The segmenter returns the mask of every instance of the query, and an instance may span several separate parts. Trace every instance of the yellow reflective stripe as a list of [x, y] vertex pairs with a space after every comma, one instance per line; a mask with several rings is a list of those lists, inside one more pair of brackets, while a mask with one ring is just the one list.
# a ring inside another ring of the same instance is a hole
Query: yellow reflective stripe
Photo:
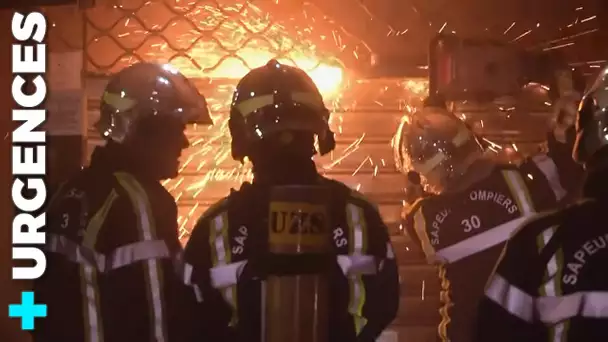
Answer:
[[[163, 275], [158, 259], [148, 259], [143, 264], [147, 277], [145, 277], [146, 283], [149, 308], [151, 315], [151, 336], [155, 336], [156, 342], [165, 342], [167, 338], [163, 306], [164, 302], [163, 283], [162, 284]], [[132, 175], [122, 172], [118, 172], [114, 174], [119, 183], [126, 191], [134, 208], [139, 232], [139, 237], [141, 241], [149, 241], [157, 239], [154, 213], [151, 207], [146, 191]]]
[[[85, 335], [85, 342], [99, 342], [103, 341], [103, 332], [101, 319], [99, 315], [100, 311], [99, 300], [99, 292], [95, 268], [93, 266], [80, 264], [79, 268], [81, 285], [81, 295], [83, 307], [83, 312]], [[108, 200], [94, 216], [87, 226], [85, 234], [91, 229], [98, 232], [100, 229], [107, 214], [100, 214]], [[94, 234], [92, 238], [89, 238], [89, 242], [90, 248], [94, 248], [98, 234]]]
[[90, 249], [95, 250], [95, 246], [99, 232], [111, 208], [113, 203], [118, 197], [117, 192], [113, 189], [104, 202], [102, 206], [95, 214], [90, 220], [86, 230], [82, 241], [82, 245]]
[[420, 206], [414, 215], [414, 221], [413, 219], [414, 229], [420, 241], [422, 249], [427, 258], [427, 262], [431, 264], [435, 262], [435, 255], [436, 251], [431, 243], [428, 233], [426, 229], [426, 220], [421, 207]]
[[[253, 97], [242, 102], [236, 105], [237, 109], [241, 114], [245, 118], [259, 109], [274, 103], [274, 97], [273, 93], [268, 95], [262, 95]], [[321, 109], [325, 108], [322, 98], [318, 94], [302, 92], [294, 92], [289, 95], [294, 102], [310, 106], [311, 107]]]
[[424, 198], [419, 198], [415, 200], [411, 205], [406, 202], [404, 206], [403, 218], [405, 219], [409, 215], [420, 206]]
[[513, 197], [517, 204], [520, 211], [521, 216], [529, 215], [536, 212], [534, 204], [532, 200], [527, 186], [521, 175], [518, 171], [510, 170], [503, 170], [502, 173], [503, 177], [505, 180]]
[[[97, 270], [93, 265], [80, 264], [79, 267], [81, 286], [81, 295], [83, 306], [83, 313], [85, 332], [85, 342], [101, 342], [104, 340], [102, 322], [100, 315], [99, 295], [99, 291], [97, 279]], [[99, 231], [100, 231], [114, 201], [119, 196], [113, 189], [102, 206], [88, 223], [82, 245], [94, 251]]]
[[[231, 255], [228, 231], [229, 225], [227, 212], [225, 212], [213, 218], [210, 223], [209, 240], [212, 252], [212, 267], [225, 266], [231, 263]], [[237, 285], [233, 285], [220, 290], [224, 299], [232, 308], [233, 313], [230, 324], [231, 326], [235, 326], [238, 322]]]
[[[561, 281], [563, 273], [563, 251], [560, 247], [551, 258], [546, 266], [545, 273], [543, 277], [543, 283], [539, 288], [540, 297], [554, 297], [563, 295], [561, 287]], [[565, 342], [567, 339], [567, 333], [570, 323], [569, 319], [548, 327], [549, 331], [549, 341], [554, 342]], [[545, 248], [557, 230], [557, 226], [552, 226], [537, 236], [537, 245], [539, 253]]]
[[126, 111], [134, 107], [137, 102], [135, 100], [128, 98], [121, 94], [110, 93], [108, 92], [104, 92], [103, 97], [103, 101], [110, 105], [119, 111]]
[[532, 161], [534, 162], [537, 167], [545, 177], [549, 185], [555, 196], [558, 201], [563, 199], [567, 195], [567, 191], [563, 187], [561, 183], [559, 173], [557, 167], [553, 159], [544, 154], [543, 154], [532, 157]]
[[412, 166], [414, 170], [421, 174], [427, 174], [437, 167], [439, 164], [445, 160], [447, 156], [442, 152], [438, 152], [437, 154], [423, 162], [412, 162]]
[[[103, 332], [100, 314], [99, 297], [99, 291], [97, 281], [97, 271], [93, 266], [87, 265], [80, 265], [81, 290], [83, 301], [83, 310], [85, 322], [85, 337], [87, 342], [99, 342], [103, 341]], [[95, 251], [95, 246], [99, 232], [114, 200], [118, 197], [116, 193], [113, 189], [112, 191], [102, 206], [88, 223], [83, 240], [83, 245]]]
[[[347, 223], [349, 227], [349, 255], [365, 255], [367, 252], [367, 229], [363, 209], [353, 204], [347, 204], [346, 211]], [[367, 323], [367, 319], [363, 315], [363, 310], [366, 298], [366, 291], [362, 276], [361, 274], [349, 276], [349, 282], [350, 296], [348, 309], [353, 318], [356, 334], [359, 334]]]
[[449, 313], [449, 310], [453, 304], [452, 303], [450, 295], [450, 282], [447, 277], [447, 268], [443, 264], [438, 267], [438, 274], [440, 281], [440, 301], [443, 305], [440, 307], [439, 312], [441, 319], [438, 328], [438, 333], [441, 341], [449, 341], [447, 329], [451, 320]]
[[274, 95], [262, 95], [264, 96], [259, 96], [248, 99], [235, 106], [241, 114], [245, 118], [255, 111], [263, 107], [270, 105], [274, 102]]
[[103, 333], [102, 321], [100, 316], [99, 291], [96, 271], [94, 267], [89, 265], [81, 265], [79, 268], [80, 274], [81, 290], [81, 294], [83, 309], [84, 326], [85, 338], [85, 342], [101, 342], [104, 340]]

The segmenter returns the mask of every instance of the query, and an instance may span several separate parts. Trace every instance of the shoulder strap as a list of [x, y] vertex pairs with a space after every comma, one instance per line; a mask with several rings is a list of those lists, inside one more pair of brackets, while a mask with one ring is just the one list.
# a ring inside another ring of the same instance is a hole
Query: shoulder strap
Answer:
[[539, 257], [540, 263], [543, 267], [548, 264], [550, 260], [560, 247], [563, 240], [565, 234], [568, 229], [568, 225], [561, 224], [557, 226], [556, 230], [549, 241], [546, 246], [542, 249]]
[[[553, 255], [554, 255], [561, 246], [565, 236], [572, 229], [578, 225], [573, 222], [578, 218], [568, 214], [572, 213], [572, 209], [577, 207], [570, 207], [565, 209], [561, 210], [557, 213], [558, 217], [558, 221], [560, 222], [551, 238], [547, 244], [542, 250], [540, 254], [539, 259], [543, 267], [548, 264]], [[590, 200], [584, 200], [581, 204], [585, 202]]]
[[[575, 222], [579, 216], [575, 215], [570, 215], [573, 209], [577, 208], [579, 206], [572, 206], [561, 210], [557, 213], [558, 217], [557, 219], [559, 223], [553, 235], [547, 244], [542, 250], [539, 256], [542, 267], [545, 267], [549, 262], [553, 256], [562, 245], [565, 237], [571, 230], [579, 227]], [[592, 200], [585, 199], [578, 204], [582, 204]]]
[[530, 197], [529, 190], [519, 170], [513, 169], [506, 169], [502, 171], [503, 177], [509, 188], [510, 193], [511, 193], [518, 205], [518, 207], [522, 215], [530, 215], [536, 212], [535, 206]]

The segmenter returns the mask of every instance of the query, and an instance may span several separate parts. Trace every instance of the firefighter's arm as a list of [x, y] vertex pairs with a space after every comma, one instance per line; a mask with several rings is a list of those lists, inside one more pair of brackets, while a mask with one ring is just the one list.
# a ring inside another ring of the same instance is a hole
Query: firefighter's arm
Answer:
[[361, 276], [364, 292], [362, 306], [362, 314], [365, 319], [362, 328], [358, 334], [358, 342], [373, 342], [393, 320], [397, 314], [399, 303], [399, 278], [397, 264], [391, 242], [389, 238], [388, 229], [376, 208], [367, 202], [367, 205], [361, 205], [366, 231], [367, 239], [364, 243], [365, 253], [374, 256], [377, 262], [376, 273]]
[[475, 342], [500, 341], [537, 341], [538, 335], [542, 333], [538, 326], [534, 324], [534, 304], [537, 297], [537, 288], [534, 284], [534, 274], [537, 270], [534, 266], [534, 260], [538, 257], [535, 237], [528, 233], [529, 226], [523, 225], [506, 245], [493, 273], [487, 283], [484, 297], [480, 302], [476, 329]]
[[231, 339], [232, 332], [229, 326], [232, 315], [232, 308], [226, 303], [218, 289], [214, 288], [211, 277], [212, 259], [212, 253], [210, 243], [210, 237], [211, 221], [208, 216], [203, 215], [194, 228], [184, 250], [184, 282], [195, 290], [198, 301], [202, 303], [204, 312], [199, 323], [204, 329], [208, 339], [214, 341], [225, 341]]
[[554, 115], [552, 129], [547, 138], [548, 155], [555, 163], [559, 172], [559, 178], [563, 187], [570, 194], [579, 190], [580, 180], [583, 173], [582, 167], [573, 161], [572, 152], [576, 135], [574, 125], [581, 97], [581, 93], [584, 89], [585, 84], [578, 72], [563, 64], [555, 66], [554, 78], [555, 87], [554, 91], [558, 97], [553, 103]]
[[401, 217], [401, 221], [402, 227], [406, 236], [416, 244], [417, 247], [421, 245], [420, 241], [416, 235], [415, 230], [413, 226], [413, 218], [411, 214], [412, 209], [412, 205], [406, 202], [402, 210]]
[[[533, 177], [526, 181], [532, 180], [537, 183], [546, 183], [551, 190], [549, 193], [554, 195], [554, 199], [558, 202], [566, 202], [577, 196], [580, 189], [580, 185], [583, 174], [583, 168], [575, 162], [572, 157], [572, 152], [576, 136], [574, 124], [578, 95], [573, 96], [568, 93], [563, 95], [555, 102], [554, 111], [553, 129], [547, 134], [546, 147], [546, 151], [527, 159], [522, 168], [530, 173]], [[550, 208], [546, 207], [537, 209], [540, 211]], [[542, 192], [542, 190], [537, 190], [537, 192]], [[539, 178], [543, 179], [537, 182]]]
[[154, 211], [158, 234], [158, 238], [167, 244], [170, 258], [164, 259], [160, 266], [164, 275], [163, 291], [169, 296], [165, 300], [166, 315], [172, 339], [187, 341], [195, 341], [201, 338], [200, 322], [204, 307], [197, 302], [196, 294], [193, 287], [185, 285], [182, 279], [183, 261], [183, 250], [179, 238], [179, 231], [177, 221], [178, 214], [175, 199], [163, 189], [156, 196], [158, 200]]
[[575, 127], [570, 125], [564, 129], [563, 140], [554, 132], [551, 132], [548, 136], [547, 143], [548, 149], [547, 156], [553, 161], [557, 168], [558, 172], [558, 178], [562, 186], [569, 196], [570, 195], [578, 191], [584, 171], [581, 165], [577, 164], [572, 157], [572, 152], [576, 136]]
[[[525, 176], [524, 179], [530, 189], [531, 197], [537, 205], [536, 210], [540, 212], [546, 210], [553, 209], [557, 203], [562, 203], [577, 196], [583, 175], [583, 171], [582, 167], [574, 162], [571, 156], [572, 146], [569, 144], [564, 144], [556, 140], [551, 132], [548, 139], [548, 145], [549, 149], [547, 153], [540, 153], [528, 158], [520, 165], [520, 169]], [[574, 135], [573, 129], [568, 129], [569, 135]]]
[[405, 229], [407, 234], [416, 244], [420, 246], [421, 242], [414, 230], [414, 213], [419, 209], [422, 199], [431, 196], [431, 194], [426, 192], [423, 187], [419, 173], [412, 171], [407, 172], [405, 198], [401, 217], [404, 229]]
[[416, 245], [420, 247], [425, 256], [428, 263], [431, 264], [435, 264], [436, 262], [435, 250], [432, 244], [426, 228], [426, 220], [423, 211], [424, 198], [420, 198], [413, 203], [413, 204], [405, 206], [402, 214], [404, 227], [408, 235]]
[[[551, 131], [547, 133], [546, 148], [545, 152], [527, 159], [522, 167], [536, 179], [543, 178], [540, 183], [547, 183], [556, 201], [561, 202], [568, 201], [577, 196], [583, 174], [583, 168], [572, 160], [572, 151], [576, 135], [575, 131], [574, 122], [577, 110], [577, 106], [580, 96], [575, 90], [570, 70], [563, 71], [556, 72], [557, 90], [560, 96], [554, 103], [554, 117]], [[537, 208], [541, 211], [549, 208]], [[534, 172], [536, 170], [541, 172]]]
[[[141, 306], [141, 312], [147, 312], [150, 320], [149, 324], [153, 339], [165, 339], [170, 338], [188, 341], [197, 338], [199, 329], [195, 321], [200, 308], [195, 299], [194, 291], [181, 281], [181, 256], [182, 252], [177, 230], [177, 206], [172, 196], [158, 184], [149, 184], [145, 186], [130, 174], [119, 172], [114, 175], [122, 191], [113, 204], [109, 214], [107, 226], [113, 231], [118, 232], [117, 227], [123, 227], [119, 235], [132, 243], [118, 247], [125, 250], [114, 254], [112, 269], [104, 271], [104, 277], [112, 277], [116, 280], [106, 283], [116, 284], [118, 288], [108, 291], [112, 294], [106, 298], [117, 303], [116, 293], [125, 295], [119, 301], [133, 303], [132, 306]], [[116, 322], [117, 326], [128, 326], [129, 322]], [[112, 203], [112, 193], [106, 201]]]
[[[127, 175], [122, 179], [129, 184], [120, 196], [113, 196], [113, 191], [106, 199], [104, 205], [90, 222], [84, 235], [82, 245], [89, 248], [96, 245], [105, 247], [110, 249], [100, 251], [106, 258], [104, 270], [92, 276], [86, 269], [81, 272], [84, 281], [95, 287], [99, 284], [104, 284], [97, 300], [100, 306], [120, 311], [124, 303], [129, 303], [128, 313], [140, 315], [134, 320], [147, 325], [153, 337], [167, 338], [169, 329], [168, 324], [168, 298], [175, 299], [170, 297], [170, 291], [175, 290], [174, 284], [178, 281], [173, 269], [172, 256], [167, 242], [163, 240], [164, 229], [158, 219], [161, 213], [155, 211], [159, 206], [153, 206], [152, 199], [135, 180]], [[109, 311], [104, 319], [112, 323], [103, 326], [113, 332], [123, 331], [128, 336], [135, 334], [134, 329], [142, 329], [141, 325], [133, 326], [132, 322], [112, 318], [115, 314]], [[101, 227], [95, 227], [96, 222], [103, 222]], [[147, 321], [141, 317], [147, 317]], [[98, 308], [93, 310], [99, 312]]]

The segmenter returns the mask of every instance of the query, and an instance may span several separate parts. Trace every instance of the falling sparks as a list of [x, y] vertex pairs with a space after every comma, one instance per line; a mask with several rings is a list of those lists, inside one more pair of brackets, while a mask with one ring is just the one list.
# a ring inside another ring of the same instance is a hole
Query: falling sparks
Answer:
[[[179, 177], [163, 184], [188, 211], [179, 213], [180, 237], [185, 238], [195, 218], [212, 202], [227, 193], [230, 187], [252, 179], [250, 163], [238, 164], [231, 159], [226, 113], [236, 81], [251, 69], [262, 65], [272, 58], [305, 69], [328, 101], [328, 107], [338, 109], [331, 121], [332, 129], [340, 136], [343, 132], [344, 112], [358, 105], [357, 101], [343, 99], [340, 93], [352, 87], [350, 81], [356, 86], [357, 81], [349, 79], [345, 67], [346, 54], [351, 53], [351, 60], [364, 64], [371, 52], [364, 44], [348, 45], [349, 40], [340, 29], [322, 30], [323, 22], [313, 15], [309, 6], [301, 13], [305, 23], [293, 18], [276, 23], [266, 10], [238, 0], [233, 5], [221, 7], [211, 2], [193, 1], [187, 5], [178, 4], [171, 9], [186, 13], [173, 19], [169, 13], [164, 24], [161, 16], [167, 12], [168, 4], [156, 1], [147, 1], [137, 10], [123, 8], [120, 2], [112, 8], [114, 16], [123, 15], [122, 24], [116, 25], [112, 34], [124, 47], [141, 46], [130, 55], [123, 57], [113, 68], [118, 68], [137, 62], [139, 58], [170, 63], [187, 76], [198, 80], [197, 85], [206, 97], [215, 122], [213, 127], [191, 127], [188, 132], [192, 147], [188, 149], [183, 157]], [[344, 149], [319, 162], [320, 169], [326, 173], [338, 167], [354, 154], [361, 155], [358, 151], [366, 136], [362, 134], [358, 137], [344, 137], [353, 141]], [[111, 49], [101, 36], [93, 38], [91, 49], [101, 55]], [[394, 87], [407, 87], [412, 85], [397, 83]], [[362, 183], [350, 185], [361, 190]], [[361, 166], [372, 158], [365, 156]], [[381, 171], [376, 167], [372, 172], [376, 175]], [[383, 106], [382, 101], [374, 101], [377, 106]]]
[[524, 37], [528, 35], [532, 32], [531, 28], [530, 30], [528, 30], [523, 33], [515, 38], [510, 42], [513, 42], [511, 43], [516, 42]]
[[[339, 143], [339, 148], [328, 155], [315, 160], [321, 173], [331, 175], [343, 173], [353, 178], [349, 185], [357, 190], [363, 191], [370, 190], [363, 185], [370, 181], [361, 182], [356, 180], [374, 179], [381, 173], [395, 173], [394, 165], [366, 153], [370, 149], [362, 149], [365, 143], [373, 143], [379, 139], [364, 132], [356, 137], [351, 134], [353, 126], [349, 126], [350, 132], [342, 127], [345, 123], [352, 125], [352, 121], [346, 119], [366, 109], [365, 101], [393, 115], [401, 115], [403, 109], [402, 104], [406, 103], [405, 107], [416, 107], [427, 93], [427, 81], [410, 79], [401, 81], [391, 81], [385, 86], [376, 88], [377, 83], [365, 81], [352, 81], [345, 84], [341, 91], [347, 98], [349, 94], [358, 101], [340, 97], [328, 102], [328, 107], [334, 109], [329, 125], [336, 134], [336, 138]], [[201, 212], [214, 201], [225, 195], [231, 187], [238, 187], [241, 182], [250, 181], [253, 177], [249, 162], [242, 165], [232, 160], [230, 154], [229, 134], [227, 130], [227, 116], [221, 112], [227, 107], [218, 105], [213, 113], [215, 125], [210, 128], [191, 128], [188, 132], [192, 147], [187, 150], [183, 158], [179, 177], [163, 184], [182, 205], [190, 209], [180, 212], [179, 223], [181, 238], [187, 238], [193, 223]], [[385, 151], [391, 151], [390, 141], [380, 140]], [[399, 96], [398, 100], [386, 101], [394, 96]], [[361, 97], [360, 90], [366, 95]], [[351, 168], [348, 172], [344, 167]], [[377, 115], [390, 115], [380, 113]]]
[[[113, 71], [142, 59], [169, 62], [189, 77], [216, 79], [239, 79], [251, 69], [263, 65], [273, 57], [283, 63], [297, 66], [307, 71], [322, 92], [327, 96], [335, 94], [346, 80], [344, 60], [360, 61], [362, 53], [366, 55], [365, 60], [370, 63], [370, 51], [363, 43], [346, 45], [350, 38], [344, 37], [345, 33], [314, 16], [312, 5], [306, 7], [300, 16], [278, 22], [266, 11], [248, 2], [236, 0], [234, 4], [227, 6], [205, 1], [192, 1], [187, 4], [174, 4], [170, 10], [168, 2], [158, 1], [141, 2], [141, 7], [133, 8], [133, 4], [129, 3], [130, 8], [121, 5], [122, 1], [110, 8], [94, 8], [89, 16], [94, 28], [107, 26], [108, 22], [115, 21], [111, 34], [118, 39], [114, 43], [105, 37], [102, 29], [92, 40], [89, 48], [95, 65], [108, 66]], [[109, 51], [116, 50], [117, 44], [126, 50], [135, 49], [113, 64]], [[328, 33], [333, 39], [333, 45], [326, 38]]]
[[442, 33], [445, 28], [446, 28], [447, 24], [447, 22], [445, 22], [438, 31], [438, 33]]
[[568, 43], [552, 46], [547, 48], [542, 49], [544, 50], [542, 51], [546, 51], [559, 49], [567, 47], [574, 45], [574, 42], [570, 42]]
[[584, 23], [585, 23], [585, 22], [593, 20], [597, 18], [597, 17], [598, 16], [594, 15], [583, 19], [579, 22]]
[[516, 22], [513, 22], [503, 33], [503, 35], [505, 35], [515, 26]]
[[[229, 188], [252, 178], [249, 162], [242, 165], [231, 160], [226, 112], [236, 81], [252, 68], [263, 65], [271, 58], [277, 58], [284, 63], [299, 66], [308, 72], [325, 96], [328, 105], [334, 112], [330, 123], [340, 142], [340, 149], [317, 161], [321, 172], [330, 174], [339, 169], [357, 181], [349, 185], [364, 192], [369, 190], [360, 179], [366, 177], [376, 178], [386, 172], [394, 172], [394, 164], [367, 152], [366, 145], [377, 139], [370, 132], [377, 129], [370, 127], [366, 131], [354, 134], [348, 118], [363, 112], [370, 106], [383, 111], [413, 115], [427, 91], [427, 82], [420, 80], [405, 80], [355, 96], [346, 96], [366, 80], [359, 80], [350, 73], [358, 67], [374, 64], [375, 56], [365, 43], [353, 40], [344, 30], [334, 24], [329, 25], [326, 16], [307, 4], [299, 11], [291, 11], [293, 16], [277, 22], [269, 10], [241, 0], [236, 0], [228, 6], [200, 0], [177, 1], [168, 9], [170, 1], [129, 1], [130, 9], [119, 5], [127, 1], [115, 0], [115, 8], [96, 8], [88, 11], [88, 17], [98, 28], [92, 27], [88, 49], [97, 68], [111, 72], [140, 60], [170, 62], [189, 77], [196, 78], [201, 91], [206, 95], [215, 123], [214, 127], [191, 127], [188, 132], [192, 146], [183, 157], [179, 178], [164, 184], [188, 210], [182, 213], [179, 220], [181, 233], [184, 237], [198, 214], [216, 199], [210, 193], [225, 195]], [[536, 35], [547, 24], [536, 22], [508, 21], [496, 34], [518, 45], [546, 51], [567, 49], [575, 46], [580, 38], [597, 32], [597, 16], [581, 6], [573, 10], [573, 19], [561, 24], [549, 41], [539, 42]], [[418, 28], [395, 28], [388, 25], [388, 36], [414, 36], [421, 33]], [[421, 29], [442, 32], [454, 29], [444, 19]], [[606, 60], [580, 61], [576, 66], [591, 69], [598, 69]], [[493, 150], [519, 150], [515, 144], [505, 147], [483, 138]], [[506, 105], [502, 111], [508, 116], [514, 109]], [[279, 6], [289, 1], [274, 0], [274, 5]], [[485, 129], [492, 125], [480, 121], [479, 126]], [[397, 95], [388, 95], [395, 89], [403, 90]], [[142, 3], [142, 8], [133, 8], [132, 3]], [[413, 12], [420, 16], [420, 11], [412, 6]], [[370, 18], [378, 19], [368, 10]], [[397, 98], [398, 105], [389, 104]], [[108, 51], [120, 51], [115, 56]], [[117, 48], [116, 41], [124, 47]]]

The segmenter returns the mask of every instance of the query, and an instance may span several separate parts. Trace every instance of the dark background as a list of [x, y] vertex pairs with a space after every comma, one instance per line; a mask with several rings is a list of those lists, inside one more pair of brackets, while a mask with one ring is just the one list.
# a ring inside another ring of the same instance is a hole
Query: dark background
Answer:
[[[533, 31], [515, 41], [517, 45], [525, 49], [542, 50], [563, 54], [570, 63], [586, 63], [591, 61], [604, 60], [608, 57], [608, 25], [605, 18], [608, 13], [608, 0], [345, 0], [333, 0], [329, 1], [313, 0], [315, 4], [329, 13], [349, 31], [367, 42], [378, 55], [380, 67], [390, 65], [391, 68], [416, 64], [426, 64], [428, 41], [445, 25], [443, 32], [455, 32], [459, 35], [483, 37], [505, 41], [512, 41], [529, 30]], [[509, 32], [504, 32], [515, 22]]]

